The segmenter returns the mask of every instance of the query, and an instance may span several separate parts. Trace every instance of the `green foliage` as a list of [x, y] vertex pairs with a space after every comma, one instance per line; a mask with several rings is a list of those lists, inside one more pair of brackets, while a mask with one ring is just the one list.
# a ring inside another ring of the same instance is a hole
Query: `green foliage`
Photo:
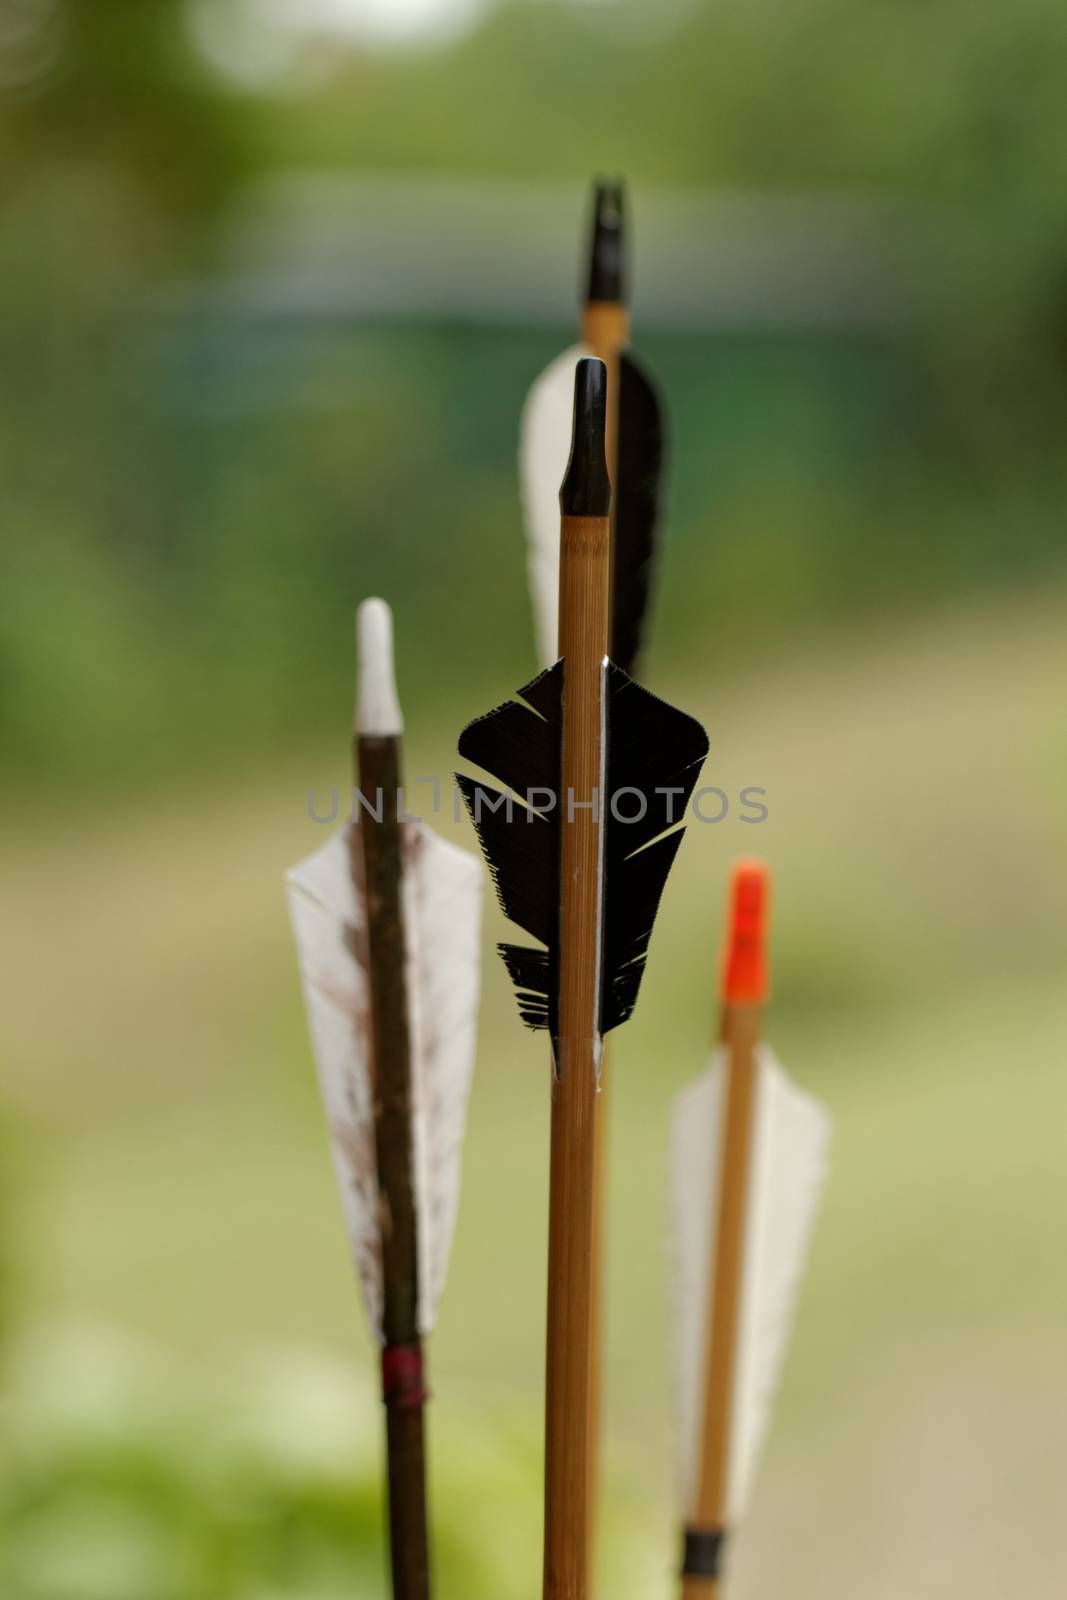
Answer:
[[[204, 219], [233, 193], [234, 185], [255, 165], [258, 121], [254, 107], [236, 102], [196, 53], [181, 0], [149, 0], [133, 6], [126, 0], [58, 0], [54, 6], [40, 6], [39, 40], [27, 40], [23, 93], [0, 100], [0, 160], [13, 178], [34, 167], [71, 163], [86, 171], [95, 167], [117, 174], [129, 185], [129, 195], [149, 233], [163, 222]], [[171, 244], [179, 235], [170, 229]]]
[[[225, 1382], [198, 1377], [151, 1348], [85, 1328], [58, 1331], [38, 1328], [24, 1334], [10, 1364], [10, 1385], [0, 1405], [6, 1443], [0, 1482], [0, 1591], [9, 1600], [281, 1600], [338, 1600], [345, 1595], [381, 1596], [385, 1593], [380, 1484], [380, 1409], [368, 1381], [358, 1382], [320, 1358], [245, 1360], [240, 1377]], [[524, 1497], [536, 1512], [538, 1458], [534, 1445], [511, 1434], [471, 1430], [449, 1444], [455, 1460], [438, 1493], [436, 1557], [443, 1593], [507, 1596], [527, 1594], [506, 1540], [531, 1536], [522, 1514]], [[483, 1537], [482, 1519], [500, 1528], [501, 1538]]]
[[12, 1178], [13, 1154], [11, 1134], [5, 1117], [0, 1110], [0, 1365], [6, 1340], [13, 1318], [15, 1291], [15, 1266], [12, 1254], [13, 1242], [13, 1196], [14, 1184]]
[[1052, 195], [1065, 144], [1058, 107], [1064, 83], [1067, 22], [1047, 0], [1024, 0], [1012, 8], [965, 0], [936, 0], [919, 8], [892, 0], [812, 0], [804, 6], [725, 6], [712, 0], [649, 7], [640, 0], [597, 6], [518, 0], [498, 6], [478, 32], [447, 49], [385, 60], [356, 57], [328, 92], [295, 104], [276, 126], [315, 156], [376, 165], [585, 176], [600, 161], [645, 182], [808, 183], [887, 184], [941, 198], [971, 194], [1009, 198], [1012, 180], [1023, 179], [1027, 196]]
[[[452, 330], [352, 329], [284, 336], [263, 326], [244, 339], [227, 323], [143, 324], [134, 325], [91, 372], [76, 361], [70, 385], [36, 391], [26, 352], [27, 387], [8, 413], [7, 451], [23, 488], [8, 504], [6, 603], [0, 616], [0, 740], [31, 790], [74, 783], [80, 793], [219, 772], [336, 739], [351, 715], [351, 615], [359, 597], [381, 591], [399, 608], [405, 698], [427, 724], [440, 716], [459, 724], [489, 661], [498, 685], [520, 680], [533, 660], [513, 464], [519, 405], [527, 384], [566, 336]], [[706, 672], [737, 658], [765, 661], [813, 629], [854, 618], [915, 612], [969, 588], [1034, 579], [1058, 569], [1064, 473], [1048, 414], [1041, 429], [1017, 423], [973, 382], [965, 399], [916, 349], [886, 341], [737, 337], [643, 341], [667, 394], [674, 428], [669, 516], [651, 668]]]
[[40, 51], [47, 69], [0, 103], [6, 193], [0, 458], [5, 484], [4, 608], [0, 614], [0, 745], [30, 787], [70, 782], [106, 790], [289, 752], [348, 722], [350, 613], [361, 594], [383, 590], [403, 612], [406, 693], [427, 718], [469, 696], [472, 677], [490, 657], [506, 682], [530, 665], [513, 458], [519, 403], [530, 378], [568, 335], [424, 328], [275, 328], [230, 317], [168, 320], [153, 297], [197, 260], [206, 274], [214, 228], [251, 174], [302, 165], [569, 177], [582, 183], [597, 166], [626, 169], [636, 183], [875, 188], [927, 208], [946, 247], [928, 263], [931, 316], [924, 327], [891, 340], [750, 336], [640, 341], [663, 381], [675, 430], [670, 527], [656, 648], [664, 662], [706, 663], [755, 641], [762, 654], [839, 617], [920, 608], [967, 587], [1046, 575], [1059, 562], [1067, 232], [1061, 222], [1063, 17], [1037, 0], [1009, 9], [944, 0], [926, 8], [829, 0], [798, 7], [503, 5], [448, 49], [343, 56], [316, 90], [273, 99], [235, 91], [198, 55], [187, 9], [176, 0], [61, 0]]

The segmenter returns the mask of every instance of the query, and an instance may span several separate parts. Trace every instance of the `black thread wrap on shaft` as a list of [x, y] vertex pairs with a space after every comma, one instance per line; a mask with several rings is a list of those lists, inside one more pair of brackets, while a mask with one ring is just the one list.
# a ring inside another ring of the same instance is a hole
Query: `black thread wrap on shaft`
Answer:
[[715, 1581], [721, 1574], [723, 1549], [726, 1537], [725, 1530], [701, 1528], [687, 1526], [684, 1530], [684, 1543], [681, 1576], [687, 1578], [702, 1578]]

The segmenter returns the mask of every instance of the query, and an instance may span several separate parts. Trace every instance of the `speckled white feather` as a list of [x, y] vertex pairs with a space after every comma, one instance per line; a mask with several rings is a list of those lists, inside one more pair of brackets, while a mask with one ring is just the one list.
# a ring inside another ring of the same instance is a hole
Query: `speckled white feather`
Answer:
[[[821, 1103], [791, 1083], [768, 1046], [759, 1047], [757, 1101], [741, 1300], [737, 1367], [728, 1471], [727, 1518], [735, 1526], [747, 1503], [785, 1357], [797, 1293], [807, 1260], [810, 1236], [824, 1174], [830, 1125]], [[674, 1099], [671, 1131], [672, 1216], [675, 1253], [675, 1309], [680, 1491], [684, 1515], [693, 1502], [699, 1470], [708, 1303], [717, 1223], [721, 1134], [726, 1072], [725, 1054], [720, 1048], [706, 1071]]]
[[[406, 971], [411, 1046], [414, 1163], [419, 1253], [419, 1326], [423, 1333], [432, 1328], [444, 1283], [458, 1208], [462, 1146], [475, 1053], [483, 873], [481, 862], [467, 851], [445, 842], [421, 821], [401, 824]], [[367, 932], [360, 822], [352, 821], [332, 834], [324, 845], [285, 876], [313, 1045], [345, 1221], [372, 1331], [381, 1339], [382, 1293], [379, 1198], [374, 1137]], [[360, 735], [398, 736], [404, 727], [395, 684], [391, 611], [383, 600], [365, 600], [356, 615], [359, 676], [356, 727]]]
[[[483, 873], [479, 859], [442, 839], [421, 821], [402, 824], [404, 860], [403, 897], [412, 1054], [412, 1095], [419, 1252], [419, 1326], [427, 1334], [433, 1325], [444, 1284], [459, 1201], [462, 1145], [475, 1055]], [[345, 1221], [372, 1331], [381, 1340], [382, 1292], [379, 1215], [370, 1062], [370, 1001], [367, 962], [367, 917], [361, 879], [362, 847], [359, 823], [352, 822], [333, 833], [321, 849], [289, 871], [286, 882], [308, 1018]]]
[[391, 610], [384, 600], [373, 598], [364, 601], [357, 610], [358, 693], [356, 723], [356, 733], [369, 736], [395, 736], [402, 733], [404, 724], [396, 686], [393, 652], [393, 627]]
[[592, 352], [578, 344], [561, 353], [540, 375], [529, 392], [521, 417], [519, 453], [520, 496], [526, 534], [528, 578], [539, 658], [543, 668], [553, 665], [558, 658], [558, 604], [560, 525], [559, 489], [566, 471], [572, 440], [576, 362]]

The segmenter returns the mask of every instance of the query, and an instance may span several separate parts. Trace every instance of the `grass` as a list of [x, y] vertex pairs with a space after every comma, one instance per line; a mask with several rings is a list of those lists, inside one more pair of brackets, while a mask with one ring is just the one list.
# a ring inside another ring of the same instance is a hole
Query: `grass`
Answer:
[[[767, 789], [768, 822], [693, 826], [666, 900], [640, 1009], [618, 1044], [612, 1112], [609, 1403], [613, 1504], [640, 1556], [613, 1592], [667, 1595], [673, 1550], [663, 1164], [670, 1093], [699, 1069], [712, 1021], [714, 959], [727, 863], [740, 850], [767, 854], [776, 870], [775, 1000], [769, 1033], [791, 1072], [830, 1102], [835, 1121], [833, 1168], [771, 1445], [737, 1560], [735, 1596], [925, 1597], [1055, 1591], [1063, 1561], [1054, 1489], [1067, 1405], [1061, 1358], [1067, 1289], [1057, 1265], [1066, 1192], [1061, 1130], [1067, 1110], [1067, 1009], [1063, 997], [1067, 839], [1062, 686], [1067, 677], [1067, 593], [1006, 596], [896, 630], [841, 630], [788, 659], [754, 650], [716, 679], [652, 683], [704, 719], [713, 737], [707, 783]], [[13, 1233], [24, 1323], [103, 1322], [152, 1341], [209, 1376], [288, 1349], [365, 1373], [370, 1360], [333, 1191], [280, 888], [281, 869], [322, 839], [305, 813], [307, 785], [347, 784], [343, 731], [335, 753], [219, 791], [204, 788], [104, 813], [12, 817], [0, 855], [6, 1095], [21, 1145]], [[435, 1472], [443, 1484], [469, 1437], [504, 1420], [537, 1435], [543, 1350], [547, 1103], [543, 1046], [518, 1028], [505, 974], [488, 949], [499, 920], [488, 918], [480, 1053], [453, 1270], [433, 1351]], [[536, 1459], [512, 1479], [530, 1572], [538, 1566]], [[414, 728], [408, 743], [412, 770], [448, 772], [453, 730]], [[453, 719], [457, 726], [511, 685], [483, 685]]]

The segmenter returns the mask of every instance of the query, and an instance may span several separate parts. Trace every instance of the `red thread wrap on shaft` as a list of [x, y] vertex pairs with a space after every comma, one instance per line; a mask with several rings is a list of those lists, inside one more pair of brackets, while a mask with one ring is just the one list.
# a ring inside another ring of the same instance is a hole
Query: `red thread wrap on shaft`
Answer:
[[429, 1397], [425, 1383], [422, 1350], [419, 1344], [385, 1347], [381, 1354], [382, 1399], [386, 1407], [392, 1410], [408, 1410], [420, 1408]]

